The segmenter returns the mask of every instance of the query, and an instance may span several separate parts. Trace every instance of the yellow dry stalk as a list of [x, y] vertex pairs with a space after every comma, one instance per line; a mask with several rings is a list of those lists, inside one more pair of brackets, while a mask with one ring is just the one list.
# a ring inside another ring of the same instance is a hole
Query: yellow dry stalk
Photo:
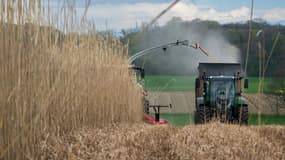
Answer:
[[111, 124], [129, 122], [127, 123], [140, 122], [142, 119], [142, 104], [139, 89], [131, 81], [131, 77], [128, 70], [128, 63], [126, 55], [127, 51], [127, 47], [122, 45], [118, 40], [109, 36], [107, 39], [95, 34], [91, 35], [65, 34], [51, 26], [40, 26], [41, 20], [41, 2], [36, 0], [31, 1], [21, 0], [12, 1], [8, 0], [0, 0], [0, 7], [5, 9], [0, 10], [1, 19], [0, 24], [0, 131], [0, 159], [38, 159], [38, 144], [44, 136], [48, 134], [54, 136], [69, 132], [84, 127], [100, 127]]

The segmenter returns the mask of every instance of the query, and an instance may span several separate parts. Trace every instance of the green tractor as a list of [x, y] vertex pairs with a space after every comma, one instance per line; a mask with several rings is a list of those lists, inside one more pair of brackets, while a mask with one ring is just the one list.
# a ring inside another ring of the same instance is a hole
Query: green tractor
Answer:
[[[232, 123], [237, 123], [245, 125], [249, 124], [248, 123], [248, 106], [247, 101], [242, 95], [242, 89], [241, 85], [243, 77], [241, 71], [241, 65], [238, 63], [199, 63], [198, 69], [199, 71], [199, 76], [196, 80], [195, 85], [195, 96], [196, 110], [194, 113], [194, 120], [195, 124], [201, 124], [209, 122], [213, 118], [220, 120], [221, 122]], [[244, 81], [244, 88], [248, 88], [248, 81], [246, 78]]]

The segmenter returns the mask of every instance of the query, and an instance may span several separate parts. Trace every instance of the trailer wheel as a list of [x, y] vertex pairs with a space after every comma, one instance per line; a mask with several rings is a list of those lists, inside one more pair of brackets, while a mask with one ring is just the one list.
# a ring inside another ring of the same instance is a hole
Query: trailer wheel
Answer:
[[197, 109], [200, 109], [196, 112], [198, 112], [197, 114], [198, 118], [198, 122], [202, 124], [205, 123], [209, 122], [211, 119], [211, 111], [209, 106], [202, 105]]
[[238, 116], [237, 114], [239, 124], [242, 125], [248, 125], [248, 106], [246, 105], [241, 106], [237, 107], [238, 111], [237, 112]]

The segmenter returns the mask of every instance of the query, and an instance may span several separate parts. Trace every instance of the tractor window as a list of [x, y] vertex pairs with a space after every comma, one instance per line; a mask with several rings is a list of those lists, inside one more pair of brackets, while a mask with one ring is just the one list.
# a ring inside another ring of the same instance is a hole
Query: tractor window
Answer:
[[234, 82], [233, 80], [214, 80], [210, 81], [210, 101], [216, 103], [218, 99], [221, 99], [227, 101], [227, 103], [229, 103], [233, 101], [235, 93], [235, 89]]

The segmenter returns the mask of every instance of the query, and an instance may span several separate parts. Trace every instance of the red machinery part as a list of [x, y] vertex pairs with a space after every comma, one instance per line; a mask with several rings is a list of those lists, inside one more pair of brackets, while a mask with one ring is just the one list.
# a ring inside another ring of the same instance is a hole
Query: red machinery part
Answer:
[[159, 121], [157, 121], [155, 120], [155, 116], [147, 114], [144, 114], [144, 119], [147, 123], [155, 125], [163, 125], [168, 124], [168, 121], [163, 119], [159, 119]]

